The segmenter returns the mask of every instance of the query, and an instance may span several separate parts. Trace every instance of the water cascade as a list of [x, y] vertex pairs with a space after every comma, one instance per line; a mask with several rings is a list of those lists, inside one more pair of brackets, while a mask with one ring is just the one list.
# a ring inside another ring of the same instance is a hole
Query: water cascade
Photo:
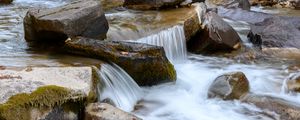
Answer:
[[110, 65], [111, 64], [103, 64], [98, 72], [99, 75], [101, 80], [100, 84], [98, 88], [98, 92], [100, 96], [100, 101], [107, 99], [111, 100], [117, 107], [125, 111], [129, 112], [133, 110], [134, 106], [137, 102], [137, 101], [141, 99], [143, 94], [141, 89], [135, 82], [123, 69], [118, 66], [114, 64]]
[[137, 42], [150, 44], [153, 45], [160, 46], [164, 47], [165, 52], [168, 59], [173, 63], [180, 63], [187, 59], [186, 41], [183, 26], [175, 26], [171, 28], [169, 28], [158, 33], [136, 40]]

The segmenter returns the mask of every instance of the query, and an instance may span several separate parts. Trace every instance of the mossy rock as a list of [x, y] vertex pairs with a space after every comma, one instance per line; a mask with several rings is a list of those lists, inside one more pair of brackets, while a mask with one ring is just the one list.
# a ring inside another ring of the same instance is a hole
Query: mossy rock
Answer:
[[13, 0], [0, 0], [0, 5], [1, 3], [5, 4], [9, 4], [13, 2]]
[[115, 41], [103, 41], [92, 39], [85, 38], [81, 37], [77, 37], [67, 41], [65, 46], [66, 50], [72, 53], [101, 59], [106, 61], [113, 62], [120, 66], [122, 68], [140, 85], [144, 86], [148, 86], [158, 84], [162, 82], [176, 80], [176, 72], [173, 65], [169, 62], [165, 55], [165, 53], [162, 47], [155, 46], [146, 44], [127, 42]]
[[76, 118], [80, 117], [79, 113], [83, 111], [85, 102], [86, 102], [86, 96], [83, 95], [79, 93], [76, 93], [69, 89], [62, 87], [51, 85], [47, 86], [45, 86], [41, 87], [29, 94], [27, 93], [23, 93], [12, 96], [10, 98], [6, 103], [2, 104], [0, 104], [0, 119], [7, 120], [20, 120], [41, 119], [42, 116], [45, 119], [61, 118], [65, 118], [67, 116], [61, 115], [63, 116], [57, 116], [58, 113], [52, 111], [62, 110], [61, 111], [61, 112], [66, 113], [70, 113], [70, 112], [74, 113]]

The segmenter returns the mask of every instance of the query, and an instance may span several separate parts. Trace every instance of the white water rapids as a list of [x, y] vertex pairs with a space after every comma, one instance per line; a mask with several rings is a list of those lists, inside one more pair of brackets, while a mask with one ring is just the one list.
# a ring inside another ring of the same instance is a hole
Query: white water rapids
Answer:
[[[178, 74], [176, 82], [163, 84], [157, 86], [140, 88], [129, 75], [116, 65], [104, 64], [98, 72], [106, 86], [99, 90], [102, 93], [100, 98], [110, 98], [116, 106], [126, 111], [130, 111], [136, 115], [146, 120], [267, 120], [277, 118], [276, 113], [271, 116], [275, 118], [264, 115], [264, 111], [250, 104], [242, 103], [238, 101], [225, 101], [218, 99], [207, 99], [208, 88], [215, 78], [223, 73], [235, 71], [241, 71], [245, 73], [250, 83], [250, 91], [255, 93], [272, 95], [292, 101], [296, 102], [300, 104], [300, 95], [293, 95], [282, 92], [283, 81], [289, 76], [288, 64], [280, 61], [273, 63], [264, 62], [247, 64], [239, 63], [233, 60], [221, 57], [213, 57], [191, 54], [187, 54], [184, 35], [182, 26], [174, 26], [158, 33], [142, 38], [136, 41], [164, 47], [167, 57], [174, 65]], [[26, 10], [32, 7], [52, 7], [64, 4], [63, 0], [15, 0], [14, 5], [4, 6], [0, 6], [0, 55], [13, 57], [30, 54], [24, 51], [22, 46], [26, 46], [24, 42], [15, 42], [23, 38], [22, 24], [22, 19]], [[242, 22], [238, 22], [226, 20], [237, 30], [243, 39], [246, 38], [244, 32], [250, 27]], [[136, 110], [132, 111], [137, 101], [140, 107]], [[15, 62], [7, 58], [9, 62], [4, 62], [3, 58], [0, 58], [2, 63]], [[14, 55], [19, 48], [21, 54]], [[7, 41], [14, 38], [18, 40], [14, 41]], [[245, 42], [248, 47], [252, 46]]]

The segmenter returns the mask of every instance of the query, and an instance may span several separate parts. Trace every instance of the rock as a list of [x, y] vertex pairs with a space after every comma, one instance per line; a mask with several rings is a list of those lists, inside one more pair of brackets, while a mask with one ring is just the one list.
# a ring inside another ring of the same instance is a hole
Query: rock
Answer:
[[198, 4], [194, 4], [195, 6], [196, 12], [190, 14], [190, 18], [189, 16], [188, 18], [184, 20], [184, 30], [186, 41], [188, 41], [194, 36], [201, 30], [202, 30], [201, 25], [204, 21], [205, 17], [204, 19], [207, 9], [207, 5], [206, 7], [205, 3], [200, 3]]
[[249, 1], [247, 0], [213, 0], [212, 4], [213, 3], [217, 5], [222, 6], [223, 6], [227, 8], [240, 8], [244, 10], [250, 10], [250, 8], [251, 6]]
[[73, 53], [87, 56], [97, 58], [108, 61], [114, 62], [122, 68], [140, 85], [154, 85], [166, 81], [171, 81], [176, 79], [176, 73], [174, 68], [172, 64], [168, 60], [165, 55], [164, 49], [161, 47], [154, 46], [146, 44], [120, 41], [97, 41], [97, 40], [80, 37], [76, 37], [66, 42], [66, 48], [69, 52]]
[[32, 119], [37, 120], [43, 119], [47, 120], [58, 119], [66, 119], [71, 120], [82, 119], [82, 113], [84, 109], [84, 104], [89, 101], [94, 102], [98, 99], [92, 95], [96, 93], [93, 83], [95, 83], [93, 78], [92, 71], [91, 67], [21, 67], [7, 67], [7, 68], [0, 70], [0, 88], [4, 90], [0, 90], [0, 120], [15, 120], [17, 119], [28, 120]]
[[280, 115], [280, 120], [299, 120], [300, 118], [300, 106], [296, 103], [283, 99], [271, 96], [263, 95], [259, 95], [249, 94], [245, 96], [242, 101], [245, 102], [252, 103], [258, 107], [262, 109], [266, 109], [274, 112]]
[[220, 76], [216, 78], [210, 87], [209, 90], [208, 94], [209, 98], [213, 98], [216, 97], [221, 98], [225, 100], [228, 100], [239, 99], [245, 95], [248, 94], [249, 90], [249, 84], [248, 80], [244, 74], [245, 73], [239, 72], [231, 72], [233, 73], [228, 73]]
[[[300, 36], [300, 31], [298, 27], [297, 23], [293, 23], [294, 21], [293, 20], [289, 18], [289, 19], [281, 17], [273, 17], [271, 18], [267, 18], [262, 22], [256, 23], [253, 25], [251, 25], [251, 28], [252, 34], [257, 35], [258, 35], [261, 37], [262, 45], [265, 47], [289, 47], [300, 48], [300, 40], [299, 42]], [[300, 16], [296, 22], [300, 23]], [[254, 39], [250, 37], [250, 41]]]
[[240, 41], [241, 41], [240, 37], [234, 29], [219, 16], [216, 13], [212, 12], [208, 12], [205, 17], [205, 19], [203, 23], [204, 29], [204, 30], [199, 33], [192, 38], [187, 44], [189, 51], [194, 53], [209, 52], [216, 52], [220, 51], [225, 52], [229, 52], [233, 50], [239, 49], [241, 45]]
[[85, 116], [85, 120], [143, 120], [131, 114], [114, 107], [108, 104], [104, 103], [91, 103], [86, 107]]
[[108, 11], [114, 8], [121, 7], [123, 6], [124, 2], [124, 0], [99, 0], [101, 1], [101, 5], [102, 5], [104, 11]]
[[251, 0], [251, 5], [255, 5], [268, 6], [272, 6], [281, 7], [288, 8], [299, 9], [300, 7], [300, 0]]
[[300, 74], [298, 73], [296, 74], [294, 74], [287, 79], [285, 83], [286, 85], [286, 91], [291, 92], [300, 92]]
[[60, 7], [48, 9], [32, 9], [28, 11], [24, 19], [25, 39], [28, 41], [47, 41], [54, 42], [52, 41], [58, 42], [57, 41], [61, 42], [65, 41], [68, 37], [81, 36], [98, 39], [105, 39], [109, 27], [100, 3], [99, 1], [95, 0], [83, 0], [77, 1]]
[[283, 59], [299, 60], [300, 58], [300, 49], [294, 48], [263, 48], [262, 51], [262, 53], [270, 57], [278, 58]]
[[168, 7], [175, 7], [179, 5], [185, 0], [125, 0], [124, 5], [124, 6], [129, 8], [132, 9], [144, 10], [155, 9], [160, 9]]
[[9, 4], [13, 2], [13, 0], [0, 0], [0, 4]]
[[228, 9], [220, 7], [218, 9], [218, 15], [220, 15], [222, 17], [238, 21], [243, 21], [253, 24], [264, 21], [267, 18], [269, 18], [273, 16], [270, 14], [262, 13], [260, 12], [250, 11], [239, 9]]

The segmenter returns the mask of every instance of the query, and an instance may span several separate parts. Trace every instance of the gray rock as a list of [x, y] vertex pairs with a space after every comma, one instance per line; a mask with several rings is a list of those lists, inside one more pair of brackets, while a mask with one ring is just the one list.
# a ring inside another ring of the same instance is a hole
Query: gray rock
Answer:
[[89, 104], [86, 108], [85, 115], [85, 120], [143, 120], [131, 114], [114, 107], [108, 104], [104, 103], [91, 103], [93, 104]]
[[105, 39], [109, 27], [103, 11], [101, 7], [100, 1], [94, 0], [83, 0], [77, 1], [60, 7], [48, 9], [32, 9], [28, 11], [24, 19], [25, 39], [28, 41], [48, 41], [52, 42], [63, 41], [67, 39], [68, 37], [81, 36], [98, 39]]
[[213, 98], [217, 97], [222, 99], [227, 100], [239, 99], [245, 95], [248, 94], [249, 90], [249, 83], [244, 73], [240, 72], [231, 72], [233, 73], [228, 73], [220, 76], [216, 78], [214, 82], [212, 84], [209, 89], [208, 96], [209, 98]]

